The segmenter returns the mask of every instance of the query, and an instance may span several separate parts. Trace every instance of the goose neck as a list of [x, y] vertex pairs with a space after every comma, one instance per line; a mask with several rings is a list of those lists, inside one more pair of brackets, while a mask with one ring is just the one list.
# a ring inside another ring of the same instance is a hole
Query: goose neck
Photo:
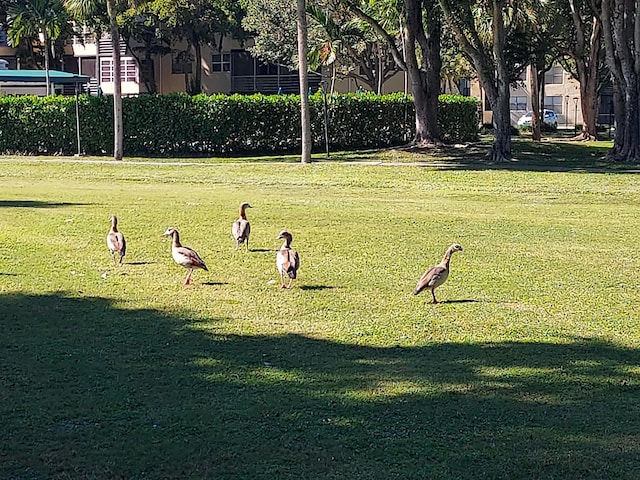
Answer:
[[175, 229], [172, 233], [172, 245], [175, 247], [181, 247], [178, 230], [177, 232]]

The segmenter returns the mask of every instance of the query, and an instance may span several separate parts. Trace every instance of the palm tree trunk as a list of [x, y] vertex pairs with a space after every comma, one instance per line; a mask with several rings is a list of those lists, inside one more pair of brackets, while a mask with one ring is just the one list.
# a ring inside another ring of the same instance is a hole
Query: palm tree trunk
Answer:
[[301, 100], [301, 116], [302, 146], [301, 163], [311, 163], [311, 154], [312, 144], [310, 118], [308, 91], [307, 37], [306, 8], [306, 0], [297, 0], [297, 31], [299, 66], [300, 96]]
[[112, 55], [114, 74], [113, 83], [114, 81], [114, 90], [113, 94], [114, 104], [114, 160], [118, 161], [123, 159], [123, 120], [122, 97], [121, 80], [122, 82], [120, 43], [120, 36], [116, 16], [114, 0], [107, 0], [107, 8], [110, 24], [110, 31], [112, 42]]
[[46, 94], [48, 97], [51, 93], [50, 73], [49, 58], [49, 38], [45, 29], [42, 30], [43, 40], [44, 61], [45, 67]]
[[541, 57], [537, 54], [529, 66], [529, 77], [531, 96], [531, 110], [533, 111], [531, 124], [532, 132], [532, 139], [536, 141], [541, 141], [541, 125], [543, 118], [541, 115], [540, 88], [539, 80], [540, 64]]

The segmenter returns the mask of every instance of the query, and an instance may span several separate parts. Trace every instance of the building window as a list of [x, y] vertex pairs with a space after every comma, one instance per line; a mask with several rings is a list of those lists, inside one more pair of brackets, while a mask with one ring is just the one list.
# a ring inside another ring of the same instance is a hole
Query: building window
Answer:
[[557, 114], [562, 114], [562, 110], [563, 96], [545, 96], [544, 101], [544, 108], [549, 110], [553, 110]]
[[545, 73], [545, 84], [563, 84], [564, 72], [561, 66], [555, 66]]
[[[278, 75], [279, 70], [279, 66], [277, 64], [269, 63], [258, 62], [256, 66], [256, 76], [273, 76]], [[279, 72], [284, 74], [286, 72]]]
[[223, 53], [221, 54], [213, 54], [212, 59], [212, 72], [231, 72], [231, 53]]
[[[138, 83], [138, 67], [136, 61], [132, 58], [121, 58], [121, 80], [123, 83], [128, 82]], [[114, 82], [114, 77], [113, 60], [110, 58], [102, 58], [100, 61], [100, 79], [101, 83]]]
[[8, 46], [7, 35], [5, 30], [4, 29], [0, 29], [0, 47], [6, 47]]
[[192, 73], [192, 62], [180, 58], [180, 56], [176, 57], [174, 56], [172, 60], [172, 74], [188, 74]]
[[514, 96], [510, 97], [510, 110], [515, 111], [526, 111], [527, 109], [527, 97], [523, 96]]
[[465, 78], [461, 78], [459, 81], [458, 86], [459, 92], [464, 96], [470, 96], [471, 87], [469, 79]]

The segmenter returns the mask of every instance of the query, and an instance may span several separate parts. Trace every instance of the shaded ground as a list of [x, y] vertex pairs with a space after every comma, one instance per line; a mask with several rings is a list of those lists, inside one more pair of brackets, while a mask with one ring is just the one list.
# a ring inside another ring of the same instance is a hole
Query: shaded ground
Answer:
[[[12, 479], [89, 478], [254, 478], [470, 479], [487, 478], [640, 479], [640, 387], [638, 352], [599, 341], [568, 337], [565, 343], [431, 344], [413, 348], [378, 348], [330, 342], [297, 335], [271, 336], [216, 335], [217, 319], [209, 319], [207, 329], [201, 330], [186, 318], [174, 317], [152, 310], [125, 310], [114, 307], [106, 298], [74, 298], [59, 294], [35, 296], [17, 294], [0, 296], [0, 384], [0, 478]], [[394, 385], [393, 394], [375, 395], [378, 385]]]

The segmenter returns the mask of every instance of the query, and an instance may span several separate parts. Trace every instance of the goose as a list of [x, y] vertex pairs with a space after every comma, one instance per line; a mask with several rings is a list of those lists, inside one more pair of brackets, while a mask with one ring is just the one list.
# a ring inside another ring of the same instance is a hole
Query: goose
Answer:
[[449, 273], [449, 264], [452, 254], [457, 251], [463, 252], [463, 248], [460, 244], [453, 243], [446, 251], [442, 261], [438, 265], [430, 267], [423, 275], [418, 282], [414, 290], [414, 295], [418, 294], [425, 289], [429, 289], [432, 294], [434, 304], [438, 303], [435, 295], [434, 290], [445, 282]]
[[199, 268], [208, 271], [208, 269], [205, 263], [195, 251], [191, 248], [182, 246], [179, 239], [179, 231], [172, 227], [169, 227], [162, 236], [172, 236], [172, 257], [177, 264], [189, 269], [189, 272], [183, 284], [188, 286], [191, 282], [191, 276], [195, 268]]
[[112, 214], [110, 217], [111, 227], [106, 237], [106, 242], [109, 250], [110, 250], [114, 263], [116, 262], [116, 253], [118, 256], [117, 264], [121, 264], [126, 252], [126, 241], [123, 233], [118, 231], [117, 224], [118, 221], [116, 215]]
[[[275, 239], [284, 239], [284, 243], [276, 255], [276, 265], [281, 278], [281, 288], [290, 288], [294, 279], [296, 279], [298, 269], [300, 265], [300, 259], [297, 251], [291, 249], [292, 235], [286, 230], [281, 232]], [[285, 285], [285, 275], [289, 277], [289, 281], [288, 285]]]
[[248, 242], [249, 244], [250, 228], [250, 224], [246, 217], [246, 212], [245, 212], [247, 208], [254, 208], [248, 203], [245, 202], [240, 205], [240, 216], [237, 220], [233, 222], [232, 227], [232, 234], [237, 243], [236, 250], [240, 248], [243, 243], [245, 243], [247, 251], [249, 251]]

